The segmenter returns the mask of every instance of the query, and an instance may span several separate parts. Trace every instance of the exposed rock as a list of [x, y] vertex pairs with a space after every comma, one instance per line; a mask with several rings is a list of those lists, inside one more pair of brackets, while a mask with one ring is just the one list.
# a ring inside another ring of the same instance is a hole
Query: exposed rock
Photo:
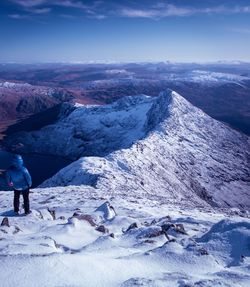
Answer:
[[66, 220], [65, 216], [61, 216], [57, 218], [60, 220]]
[[104, 225], [101, 225], [97, 227], [96, 230], [103, 233], [109, 233], [108, 227], [107, 229]]
[[10, 227], [10, 226], [9, 222], [8, 217], [4, 217], [1, 223], [1, 226], [5, 226]]
[[51, 215], [54, 221], [55, 219], [56, 221], [56, 214], [55, 210], [52, 210], [48, 208], [48, 211]]
[[132, 229], [138, 228], [138, 226], [136, 222], [133, 223], [128, 227], [126, 231], [124, 231], [125, 233]]
[[82, 215], [83, 214], [79, 211], [77, 211], [73, 213], [73, 217], [74, 217]]
[[143, 228], [139, 234], [138, 233], [137, 238], [151, 238], [160, 236], [164, 234], [164, 233], [160, 227], [154, 226], [156, 227], [151, 227]]
[[170, 224], [166, 223], [168, 224], [164, 224], [161, 226], [162, 230], [168, 239], [169, 239], [167, 232], [174, 231], [174, 232], [179, 233], [186, 235], [187, 235], [187, 233], [184, 228], [183, 224]]
[[146, 243], [152, 244], [156, 242], [157, 241], [153, 240], [148, 239], [143, 242]]
[[38, 215], [41, 219], [46, 220], [54, 220], [54, 218], [49, 210], [50, 209], [39, 209], [41, 210], [37, 210], [39, 214]]
[[73, 218], [75, 218], [81, 221], [81, 220], [83, 221], [87, 221], [91, 226], [95, 227], [97, 226], [97, 222], [96, 221], [92, 216], [88, 214], [84, 214], [74, 213]]
[[167, 232], [171, 227], [174, 227], [174, 224], [163, 224], [161, 227], [163, 232]]
[[172, 238], [173, 239], [170, 239], [163, 244], [166, 245], [166, 244], [176, 242], [176, 239]]
[[202, 255], [208, 255], [209, 254], [207, 250], [206, 249], [202, 247], [203, 248], [198, 249], [199, 254]]
[[110, 233], [109, 236], [113, 238], [115, 238], [115, 237], [114, 233]]
[[153, 219], [151, 223], [149, 224], [152, 225], [161, 225], [169, 223], [171, 221], [171, 217], [168, 215], [157, 219]]
[[114, 218], [116, 215], [116, 213], [114, 207], [110, 204], [111, 203], [107, 201], [104, 203], [95, 210], [95, 212], [100, 214], [105, 222], [105, 220], [110, 220]]
[[15, 234], [21, 231], [21, 229], [17, 226], [13, 227], [15, 228], [13, 232], [13, 234]]
[[184, 228], [184, 225], [182, 224], [175, 224], [174, 226], [174, 230], [179, 233], [187, 235], [187, 233]]

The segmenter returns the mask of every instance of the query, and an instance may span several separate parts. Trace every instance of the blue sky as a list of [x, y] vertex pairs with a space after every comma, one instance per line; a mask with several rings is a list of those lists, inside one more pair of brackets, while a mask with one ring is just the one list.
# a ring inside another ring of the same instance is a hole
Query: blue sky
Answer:
[[250, 0], [216, 0], [185, 0], [153, 1], [149, 0], [139, 1], [128, 0], [124, 1], [106, 1], [56, 0], [0, 0], [0, 31], [1, 35], [0, 46], [0, 62], [63, 62], [98, 61], [157, 61], [200, 62], [223, 60], [235, 60], [250, 61]]

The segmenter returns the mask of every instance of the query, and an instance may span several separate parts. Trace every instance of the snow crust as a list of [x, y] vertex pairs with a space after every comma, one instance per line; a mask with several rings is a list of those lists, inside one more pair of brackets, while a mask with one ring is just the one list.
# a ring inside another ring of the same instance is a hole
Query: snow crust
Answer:
[[[202, 209], [184, 207], [180, 209], [175, 206], [167, 204], [163, 201], [155, 201], [152, 197], [126, 196], [107, 197], [105, 193], [86, 186], [70, 186], [63, 187], [36, 189], [31, 192], [32, 210], [32, 215], [15, 217], [12, 212], [5, 209], [12, 205], [12, 195], [8, 192], [0, 192], [1, 199], [0, 208], [0, 220], [7, 215], [9, 219], [10, 227], [4, 226], [0, 227], [0, 254], [1, 260], [0, 277], [5, 286], [35, 286], [59, 286], [103, 286], [206, 286], [238, 286], [245, 287], [249, 286], [249, 240], [250, 222], [248, 218], [238, 210], [221, 210], [207, 207]], [[72, 217], [73, 214], [87, 214], [94, 218], [105, 210], [107, 199], [116, 211], [110, 218], [104, 217], [97, 224], [103, 224], [108, 230], [106, 234], [99, 231], [87, 221]], [[168, 232], [169, 239], [160, 232], [162, 224], [174, 226], [183, 225], [186, 233], [180, 233], [171, 228]], [[55, 221], [46, 212], [47, 208], [55, 212]], [[136, 227], [129, 229], [132, 223], [136, 223]]]

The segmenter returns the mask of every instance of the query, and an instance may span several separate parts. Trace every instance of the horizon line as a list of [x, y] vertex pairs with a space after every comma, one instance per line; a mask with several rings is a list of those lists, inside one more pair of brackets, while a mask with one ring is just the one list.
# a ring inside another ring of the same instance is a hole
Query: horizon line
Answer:
[[160, 60], [141, 60], [133, 61], [131, 60], [123, 61], [101, 60], [96, 60], [98, 61], [40, 61], [42, 62], [36, 61], [30, 61], [32, 62], [24, 61], [0, 61], [0, 65], [14, 64], [19, 65], [36, 65], [57, 64], [70, 64], [79, 65], [90, 64], [88, 65], [95, 64], [157, 64], [161, 63], [168, 64], [250, 64], [250, 60], [222, 60], [200, 61], [182, 61]]

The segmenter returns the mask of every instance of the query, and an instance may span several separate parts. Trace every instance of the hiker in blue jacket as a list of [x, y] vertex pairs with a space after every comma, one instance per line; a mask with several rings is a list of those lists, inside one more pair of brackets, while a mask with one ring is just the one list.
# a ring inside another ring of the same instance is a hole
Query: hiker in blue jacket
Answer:
[[31, 211], [30, 212], [29, 201], [29, 189], [32, 185], [32, 182], [31, 177], [27, 169], [23, 165], [23, 160], [21, 156], [19, 155], [14, 155], [13, 160], [11, 167], [7, 170], [6, 175], [8, 185], [13, 188], [14, 192], [14, 211], [17, 215], [19, 213], [20, 195], [22, 194], [23, 197], [25, 214], [29, 214]]

